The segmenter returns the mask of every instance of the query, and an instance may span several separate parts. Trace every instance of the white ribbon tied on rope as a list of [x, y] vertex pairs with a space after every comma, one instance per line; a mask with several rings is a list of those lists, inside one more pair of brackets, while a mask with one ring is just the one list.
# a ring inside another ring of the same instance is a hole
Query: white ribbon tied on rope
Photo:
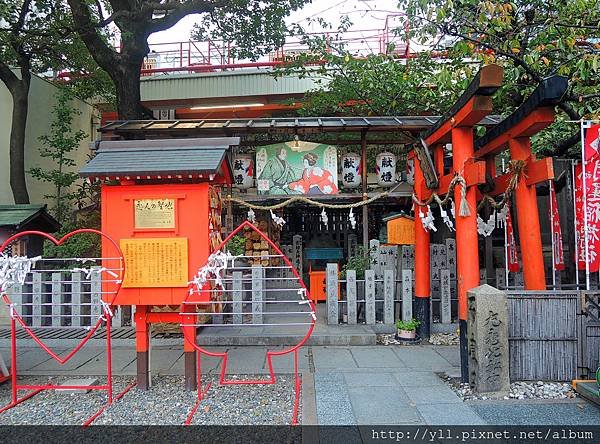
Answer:
[[280, 228], [284, 226], [286, 222], [282, 217], [277, 216], [271, 209], [270, 212], [273, 222]]
[[324, 224], [327, 229], [328, 227], [328, 216], [325, 210], [325, 208], [323, 208], [321, 214], [320, 213], [322, 223]]
[[454, 225], [447, 212], [443, 207], [442, 205], [439, 205], [440, 213], [442, 220], [446, 225], [450, 231], [455, 231], [454, 226]]
[[354, 213], [353, 214], [353, 210], [351, 207], [349, 215], [349, 221], [351, 225], [351, 228], [354, 229], [356, 228], [356, 224], [357, 224]]
[[420, 211], [420, 216], [422, 224], [424, 229], [428, 231], [432, 231], [436, 232], [437, 228], [435, 227], [434, 222], [435, 219], [431, 210], [431, 206], [427, 205], [427, 213], [424, 213]]
[[247, 214], [247, 220], [253, 224], [257, 223], [256, 222], [256, 216], [254, 210], [250, 208]]
[[487, 237], [491, 235], [496, 226], [496, 212], [494, 211], [490, 216], [487, 222], [482, 219], [478, 214], [477, 219], [477, 232], [485, 237]]

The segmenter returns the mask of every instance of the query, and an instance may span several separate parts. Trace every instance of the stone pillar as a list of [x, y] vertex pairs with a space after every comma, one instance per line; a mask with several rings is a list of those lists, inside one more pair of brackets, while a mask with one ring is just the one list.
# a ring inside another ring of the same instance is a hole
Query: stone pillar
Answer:
[[493, 397], [507, 396], [510, 388], [509, 369], [508, 318], [508, 309], [506, 293], [486, 284], [472, 289], [467, 292], [468, 304], [468, 317], [467, 324], [469, 367], [469, 383], [477, 394], [486, 394]]

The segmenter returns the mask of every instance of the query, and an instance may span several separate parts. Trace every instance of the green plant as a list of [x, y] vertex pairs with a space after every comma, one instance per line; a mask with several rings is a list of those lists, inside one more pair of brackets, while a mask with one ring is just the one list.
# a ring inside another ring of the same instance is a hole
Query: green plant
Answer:
[[39, 167], [31, 168], [28, 172], [35, 178], [49, 184], [51, 192], [43, 197], [54, 200], [53, 213], [60, 224], [64, 226], [71, 223], [71, 212], [74, 205], [81, 197], [81, 191], [75, 188], [80, 178], [76, 170], [76, 161], [71, 157], [86, 137], [86, 134], [81, 130], [73, 130], [73, 121], [81, 113], [72, 106], [73, 94], [65, 88], [60, 88], [56, 96], [56, 103], [53, 108], [53, 120], [51, 126], [50, 134], [44, 135], [39, 138], [43, 145], [40, 149], [40, 157], [49, 159], [52, 164], [48, 169]]
[[396, 323], [396, 327], [398, 330], [413, 331], [420, 325], [420, 321], [417, 320], [413, 318], [414, 319], [412, 319], [408, 321], [397, 320]]
[[371, 262], [371, 255], [372, 249], [367, 250], [362, 246], [358, 246], [355, 255], [348, 258], [347, 262], [342, 268], [341, 277], [345, 280], [347, 270], [356, 270], [356, 279], [364, 279], [365, 274], [365, 270], [369, 269]]
[[237, 256], [243, 255], [245, 252], [246, 237], [240, 235], [236, 235], [231, 238], [227, 244], [226, 248], [232, 255]]

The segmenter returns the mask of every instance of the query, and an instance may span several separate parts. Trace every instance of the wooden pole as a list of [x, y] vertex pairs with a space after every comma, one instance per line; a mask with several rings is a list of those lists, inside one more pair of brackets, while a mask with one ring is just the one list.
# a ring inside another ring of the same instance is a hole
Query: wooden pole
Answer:
[[[493, 262], [493, 236], [491, 235], [484, 238], [485, 257], [486, 279], [486, 284], [492, 285], [495, 279], [495, 270]], [[493, 178], [497, 177], [496, 176], [495, 156], [486, 157], [486, 174]], [[487, 222], [493, 211], [489, 205], [486, 205], [484, 213], [485, 221]], [[498, 284], [496, 281], [496, 288]]]
[[[458, 304], [460, 337], [461, 375], [462, 382], [468, 382], [467, 325], [467, 291], [479, 285], [480, 281], [476, 202], [476, 187], [468, 187], [466, 194], [466, 198], [470, 211], [470, 216], [460, 216], [460, 209], [462, 201], [461, 192], [461, 186], [455, 187], [456, 227], [457, 273]], [[465, 164], [474, 154], [473, 129], [470, 125], [465, 127], [456, 127], [452, 129], [453, 163], [453, 170], [459, 172], [464, 171]]]
[[[417, 332], [420, 337], [425, 339], [430, 337], [430, 297], [431, 293], [430, 284], [430, 235], [428, 231], [424, 229], [420, 217], [420, 212], [421, 208], [415, 204], [414, 220], [415, 238], [415, 258], [414, 262], [415, 276], [415, 317], [420, 323]], [[422, 190], [424, 185], [424, 176], [419, 162], [417, 158], [414, 159], [414, 190]], [[423, 198], [418, 191], [414, 193], [422, 200]]]
[[[537, 200], [535, 186], [527, 186], [527, 177], [523, 174], [520, 178], [515, 191], [516, 208], [523, 267], [524, 286], [526, 290], [546, 290], [546, 283]], [[512, 159], [526, 161], [532, 157], [530, 138], [525, 137], [509, 140], [509, 148]]]
[[[366, 140], [367, 131], [363, 130], [361, 133], [361, 168], [362, 182], [363, 200], [368, 200], [367, 173], [367, 165]], [[368, 212], [368, 207], [366, 204], [362, 206], [362, 219], [363, 241], [363, 246], [366, 253], [369, 248], [369, 235]]]

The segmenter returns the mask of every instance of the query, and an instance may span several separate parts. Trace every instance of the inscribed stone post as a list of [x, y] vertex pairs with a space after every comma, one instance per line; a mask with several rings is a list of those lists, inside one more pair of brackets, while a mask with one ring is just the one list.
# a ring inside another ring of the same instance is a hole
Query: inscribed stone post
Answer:
[[339, 324], [338, 293], [338, 264], [332, 263], [328, 263], [326, 269], [326, 282], [327, 304], [327, 312], [328, 324]]
[[302, 235], [294, 235], [293, 238], [293, 259], [292, 263], [294, 267], [297, 271], [300, 276], [303, 276], [303, 254]]
[[347, 321], [349, 325], [357, 324], [357, 297], [356, 274], [356, 270], [348, 270], [346, 273], [346, 287], [347, 309]]
[[506, 289], [507, 284], [506, 279], [506, 270], [503, 268], [497, 268], [495, 269], [496, 279], [496, 287], [500, 289]]
[[508, 319], [508, 310], [506, 293], [488, 285], [483, 285], [467, 291], [468, 307], [468, 329], [469, 381], [472, 388], [479, 394], [487, 394], [494, 397], [506, 395], [510, 389], [509, 370]]
[[263, 314], [264, 298], [263, 285], [264, 269], [260, 266], [252, 265], [252, 324], [263, 324]]
[[243, 275], [241, 271], [234, 271], [232, 275], [233, 280], [232, 285], [233, 292], [232, 293], [232, 300], [233, 324], [243, 324], [243, 310], [242, 299], [243, 301], [242, 283]]
[[446, 245], [447, 265], [450, 275], [451, 298], [456, 299], [457, 297], [457, 279], [456, 270], [457, 272], [456, 263], [456, 239], [450, 238], [446, 240]]
[[394, 311], [395, 277], [395, 271], [391, 269], [385, 269], [383, 273], [384, 287], [384, 307], [383, 320], [384, 324], [394, 324]]
[[347, 250], [348, 258], [353, 257], [356, 255], [357, 247], [357, 236], [354, 234], [349, 234], [347, 240]]
[[375, 301], [375, 272], [372, 270], [365, 270], [365, 315], [367, 324], [376, 324]]
[[413, 275], [412, 270], [402, 270], [402, 321], [410, 321], [413, 317], [413, 300], [412, 279]]
[[450, 273], [448, 269], [443, 269], [440, 274], [441, 282], [441, 289], [440, 312], [440, 316], [442, 324], [447, 324], [451, 322], [451, 298], [450, 277]]

